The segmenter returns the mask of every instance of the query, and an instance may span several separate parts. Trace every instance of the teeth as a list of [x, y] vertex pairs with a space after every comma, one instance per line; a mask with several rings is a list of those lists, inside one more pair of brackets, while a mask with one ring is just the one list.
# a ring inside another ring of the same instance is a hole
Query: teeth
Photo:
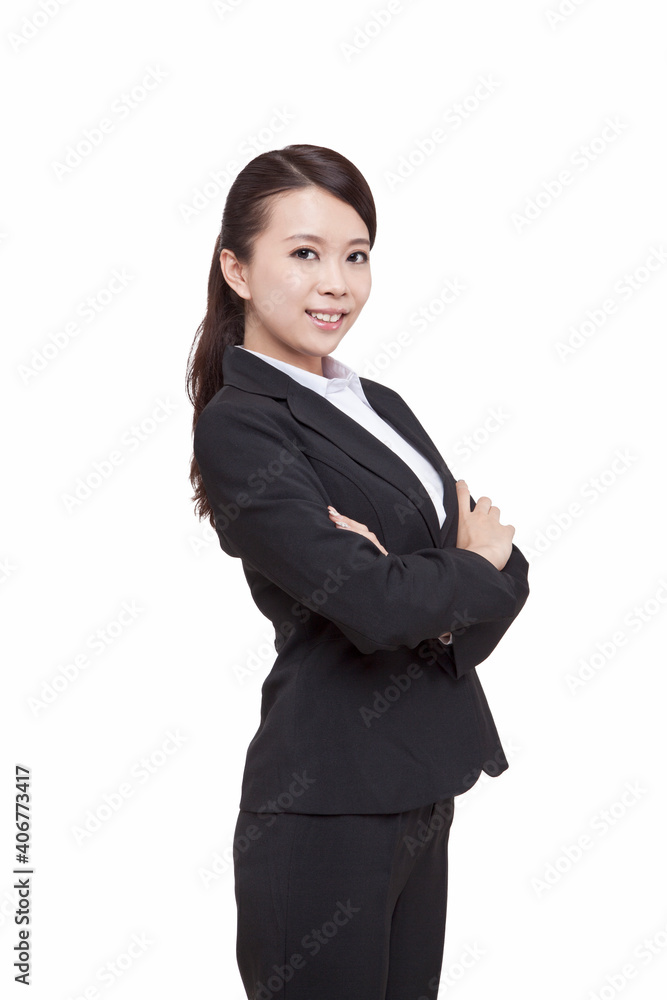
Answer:
[[314, 317], [326, 322], [337, 322], [343, 314], [341, 313], [333, 314], [315, 313], [317, 312], [308, 311], [310, 315], [314, 316]]

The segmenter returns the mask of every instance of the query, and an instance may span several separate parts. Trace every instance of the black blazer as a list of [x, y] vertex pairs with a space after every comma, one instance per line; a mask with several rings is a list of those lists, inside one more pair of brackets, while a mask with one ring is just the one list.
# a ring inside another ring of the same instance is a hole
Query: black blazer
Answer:
[[[276, 658], [262, 688], [260, 723], [247, 751], [239, 808], [257, 812], [380, 813], [405, 811], [468, 790], [483, 771], [495, 776], [509, 767], [475, 667], [491, 653], [529, 596], [527, 560], [516, 546], [502, 572], [477, 553], [456, 548], [458, 506], [454, 478], [430, 437], [398, 392], [362, 376], [361, 383], [372, 408], [431, 461], [443, 477], [446, 518], [441, 530], [429, 493], [409, 466], [379, 439], [321, 395], [255, 355], [229, 345], [222, 357], [224, 385], [201, 411], [192, 442], [223, 551], [240, 559], [256, 606], [274, 623]], [[328, 503], [373, 531], [389, 553], [386, 557], [371, 540], [353, 531], [337, 528], [327, 513]], [[447, 647], [436, 637], [451, 629], [454, 643]]]

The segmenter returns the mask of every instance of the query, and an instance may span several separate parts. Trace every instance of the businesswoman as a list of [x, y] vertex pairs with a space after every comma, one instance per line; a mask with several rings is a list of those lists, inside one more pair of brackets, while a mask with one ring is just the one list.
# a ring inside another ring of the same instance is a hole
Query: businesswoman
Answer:
[[214, 526], [224, 553], [241, 560], [253, 600], [275, 627], [275, 660], [262, 688], [259, 726], [247, 750], [234, 843], [238, 965], [247, 995], [255, 1000], [413, 1000], [436, 997], [444, 947], [447, 888], [447, 848], [456, 797], [471, 787], [482, 771], [495, 776], [509, 767], [475, 667], [493, 651], [528, 597], [527, 563], [488, 496], [473, 501], [464, 482], [456, 482], [432, 440], [399, 393], [357, 373], [333, 355], [356, 321], [371, 291], [370, 254], [376, 235], [375, 203], [365, 179], [349, 160], [327, 147], [300, 144], [261, 154], [241, 169], [228, 194], [209, 276], [207, 312], [189, 352], [187, 386], [194, 409], [191, 475], [196, 511]]

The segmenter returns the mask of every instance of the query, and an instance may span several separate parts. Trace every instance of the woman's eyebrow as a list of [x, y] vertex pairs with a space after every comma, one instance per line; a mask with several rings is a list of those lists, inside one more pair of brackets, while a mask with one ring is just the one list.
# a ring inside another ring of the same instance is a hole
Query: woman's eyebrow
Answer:
[[[286, 238], [285, 241], [304, 240], [308, 240], [312, 242], [317, 242], [326, 245], [327, 241], [324, 239], [314, 234], [303, 234], [294, 234]], [[357, 238], [349, 241], [348, 246], [353, 244], [364, 243], [370, 246], [370, 241], [366, 238]]]

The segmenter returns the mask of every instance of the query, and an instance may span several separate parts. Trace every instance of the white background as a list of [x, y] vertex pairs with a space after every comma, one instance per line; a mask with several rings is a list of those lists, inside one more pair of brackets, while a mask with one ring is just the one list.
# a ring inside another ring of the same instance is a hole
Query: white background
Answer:
[[[245, 997], [235, 960], [235, 905], [230, 853], [246, 747], [259, 722], [260, 689], [274, 656], [271, 627], [251, 602], [240, 563], [224, 555], [210, 529], [196, 521], [190, 496], [191, 408], [183, 390], [187, 353], [205, 310], [208, 269], [230, 180], [256, 153], [299, 141], [327, 145], [350, 157], [372, 185], [379, 221], [370, 301], [335, 356], [402, 393], [473, 496], [490, 495], [530, 562], [531, 595], [524, 611], [479, 673], [510, 760], [510, 770], [459, 797], [451, 835], [448, 922], [440, 997], [570, 1000], [659, 997], [667, 980], [664, 742], [664, 627], [667, 575], [664, 529], [664, 312], [667, 254], [664, 32], [658, 2], [579, 1], [309, 3], [239, 0], [231, 3], [5, 2], [2, 13], [3, 169], [0, 258], [4, 278], [2, 400], [4, 504], [0, 545], [4, 639], [0, 859], [0, 975], [15, 996], [26, 995], [14, 979], [13, 765], [32, 768], [32, 998]], [[123, 460], [86, 498], [68, 506], [67, 497], [115, 450]], [[105, 117], [113, 125], [76, 165], [57, 168]], [[98, 628], [115, 637], [98, 654], [88, 642]], [[448, 279], [466, 287], [450, 305], [440, 299]], [[135, 614], [116, 627], [124, 602]], [[430, 317], [422, 329], [413, 322], [420, 308]]]

